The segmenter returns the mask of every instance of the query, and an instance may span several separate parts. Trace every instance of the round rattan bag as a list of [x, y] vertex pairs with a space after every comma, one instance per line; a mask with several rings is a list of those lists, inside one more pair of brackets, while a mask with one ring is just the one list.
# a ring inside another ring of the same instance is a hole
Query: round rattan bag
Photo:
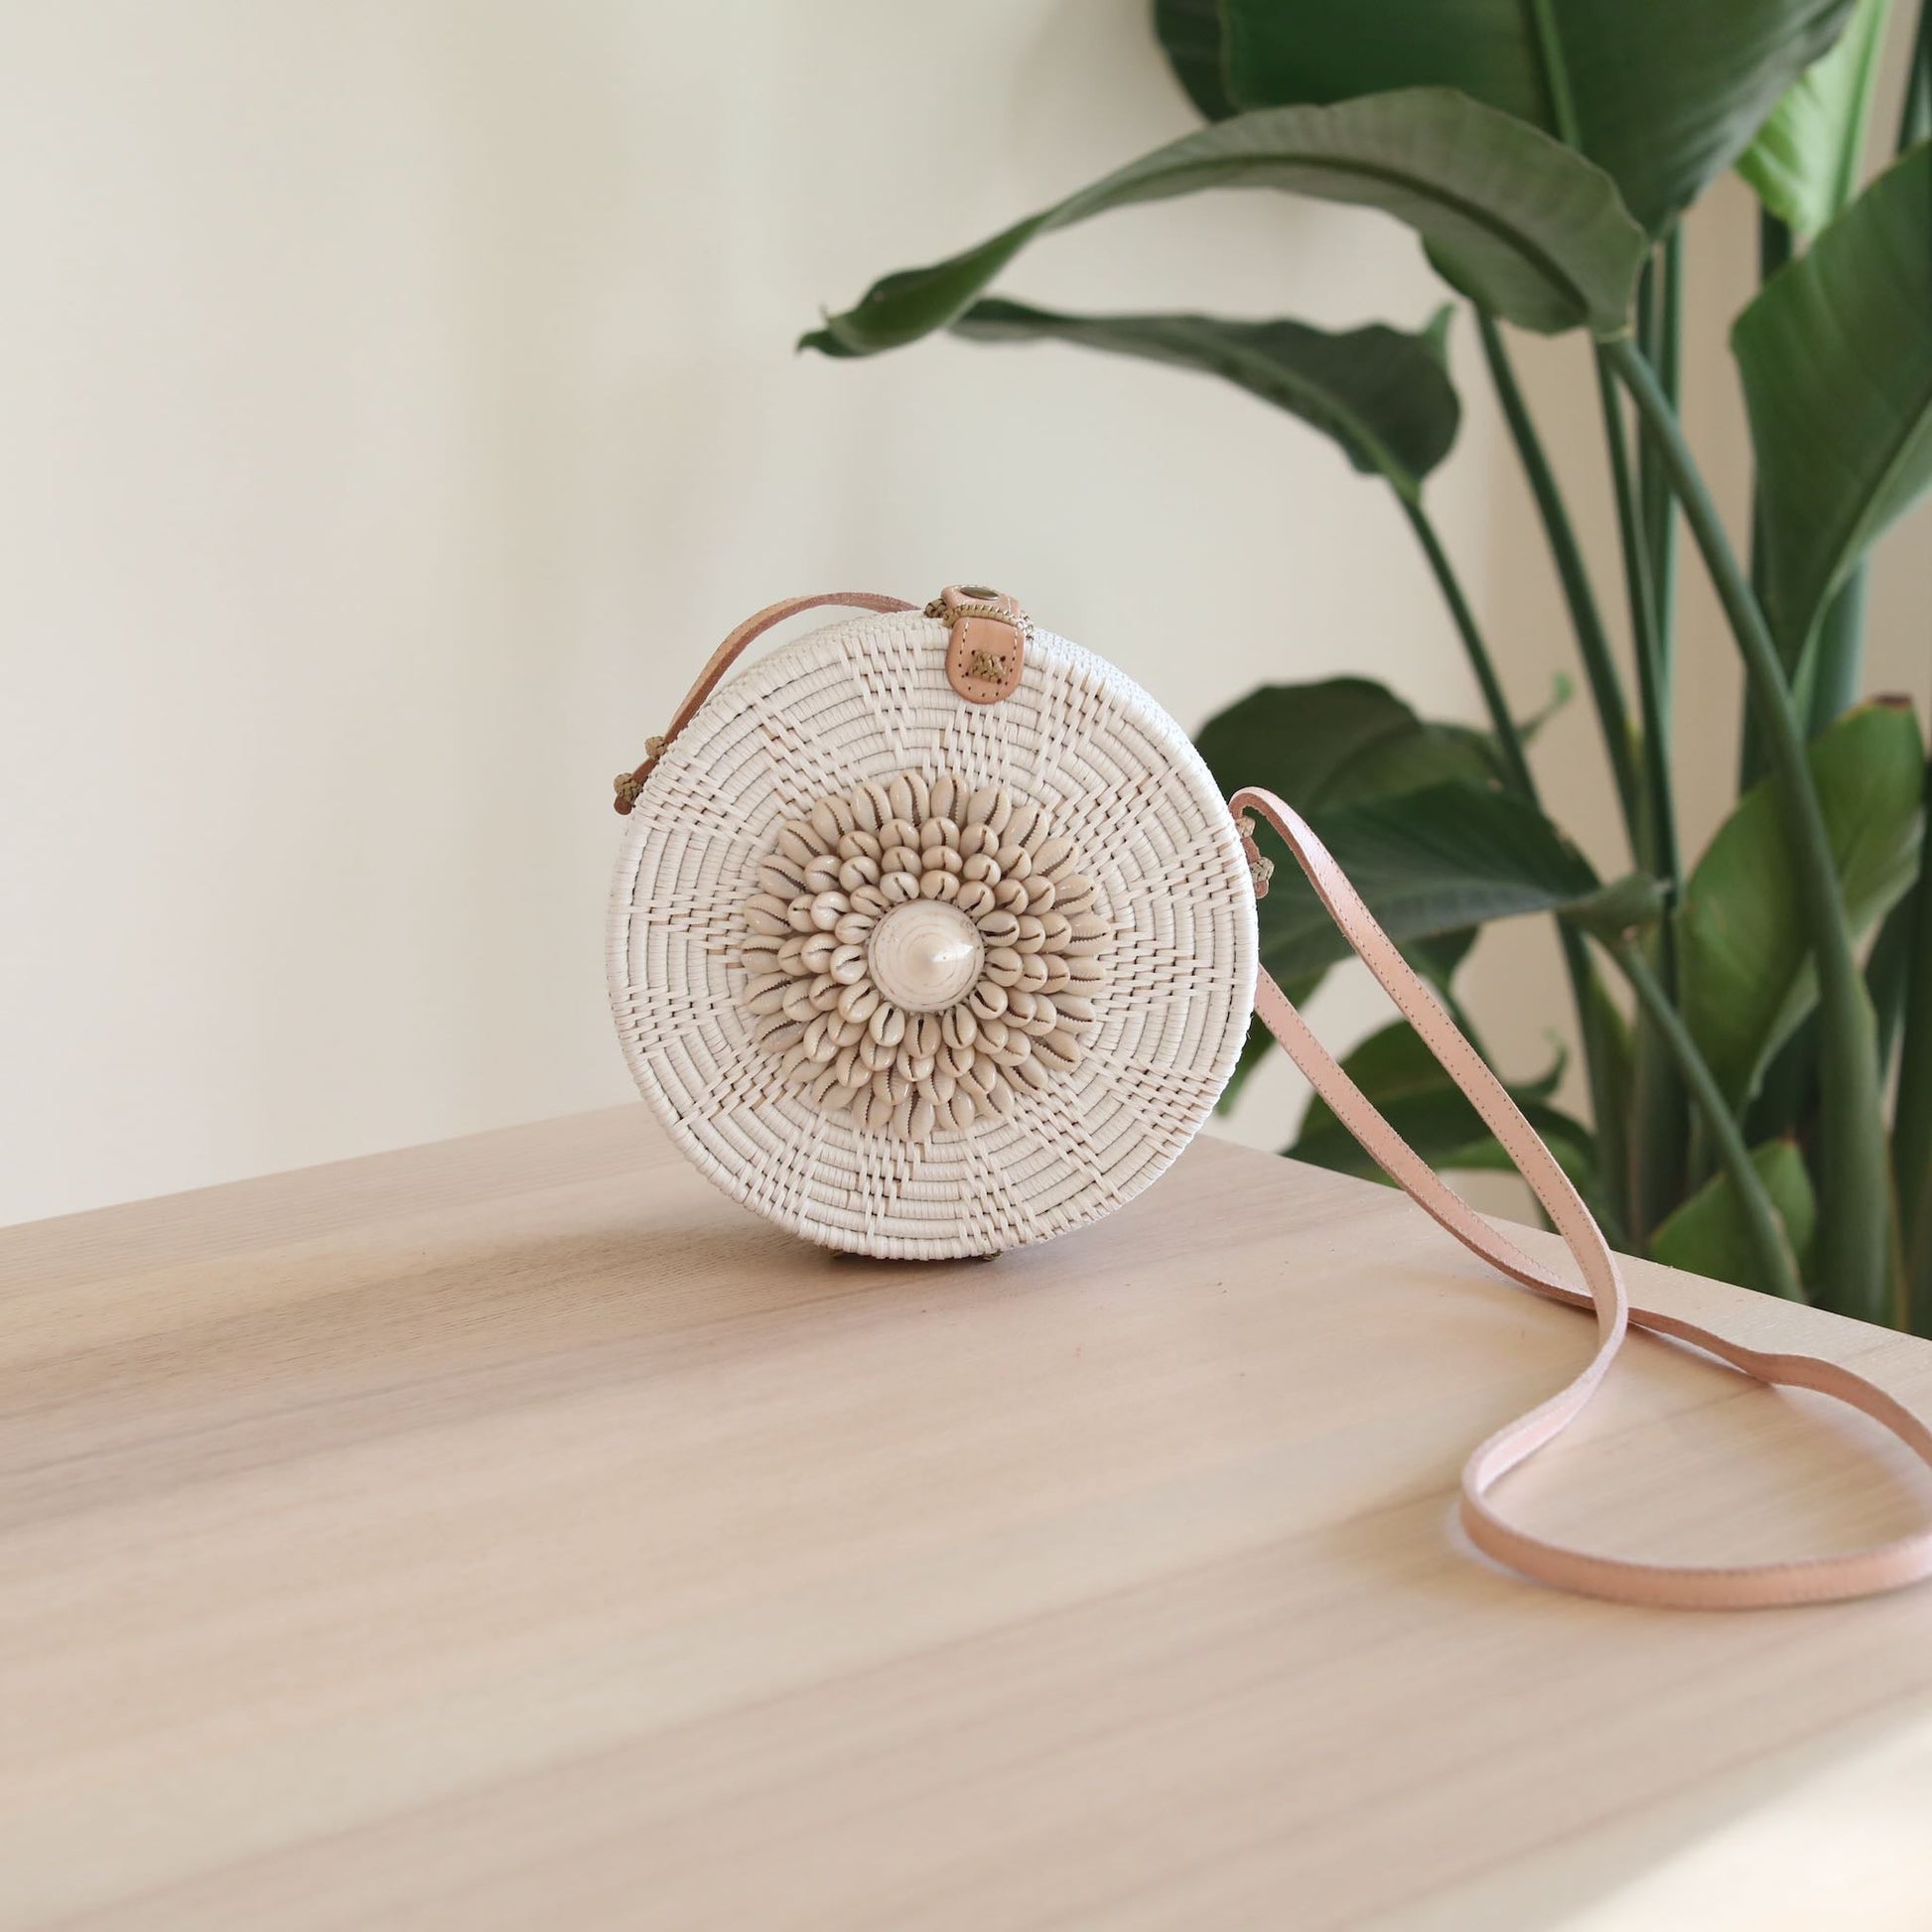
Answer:
[[[796, 600], [761, 613], [727, 639], [645, 764], [619, 779], [619, 806], [630, 813], [611, 899], [610, 986], [619, 1034], [639, 1088], [685, 1153], [735, 1198], [799, 1234], [836, 1249], [914, 1260], [984, 1255], [1053, 1236], [1113, 1210], [1162, 1174], [1201, 1126], [1230, 1075], [1249, 1025], [1257, 956], [1254, 881], [1229, 809], [1183, 732], [1140, 687], [1099, 657], [1034, 625], [1012, 601], [974, 587], [946, 592], [923, 611], [870, 594]], [[744, 646], [770, 624], [818, 604], [860, 604], [872, 615], [845, 617], [725, 677]]]

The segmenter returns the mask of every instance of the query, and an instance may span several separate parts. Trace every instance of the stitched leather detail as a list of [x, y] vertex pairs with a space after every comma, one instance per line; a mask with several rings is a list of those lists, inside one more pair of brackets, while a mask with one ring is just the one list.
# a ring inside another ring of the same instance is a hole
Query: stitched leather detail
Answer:
[[953, 689], [970, 703], [992, 705], [1012, 695], [1019, 685], [1024, 665], [1024, 638], [1017, 625], [985, 618], [968, 617], [954, 622], [946, 659], [947, 677]]
[[975, 705], [993, 705], [1012, 695], [1022, 680], [1029, 621], [1016, 599], [980, 586], [948, 586], [928, 608], [929, 614], [945, 619], [952, 624], [945, 663], [948, 680], [956, 694]]

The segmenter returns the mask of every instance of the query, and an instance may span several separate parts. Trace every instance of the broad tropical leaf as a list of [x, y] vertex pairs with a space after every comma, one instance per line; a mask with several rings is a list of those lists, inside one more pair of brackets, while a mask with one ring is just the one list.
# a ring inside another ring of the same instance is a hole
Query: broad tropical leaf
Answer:
[[[1448, 995], [1454, 974], [1478, 936], [1474, 927], [1415, 941], [1403, 949], [1409, 965], [1442, 994]], [[1216, 1104], [1217, 1111], [1230, 1111], [1249, 1077], [1268, 1056], [1275, 1042], [1266, 1025], [1256, 1016], [1251, 1022], [1240, 1055]], [[1292, 1005], [1302, 1008], [1317, 989], [1325, 975], [1325, 969], [1282, 983], [1282, 990]]]
[[1607, 336], [1625, 327], [1645, 249], [1644, 237], [1601, 171], [1530, 126], [1447, 88], [1418, 88], [1327, 106], [1288, 107], [1235, 116], [1173, 142], [958, 255], [925, 268], [901, 271], [874, 285], [858, 305], [803, 339], [803, 345], [834, 355], [864, 355], [902, 345], [953, 323], [1034, 238], [1115, 208], [1220, 188], [1271, 188], [1378, 209], [1415, 228], [1460, 290], [1518, 326], [1550, 334], [1583, 327]]
[[[1741, 1108], [1757, 1086], [1767, 1062], [1816, 1002], [1815, 976], [1774, 787], [1766, 782], [1747, 792], [1719, 831], [1687, 882], [1677, 918], [1683, 1017], [1732, 1107]], [[1910, 708], [1871, 703], [1854, 710], [1811, 744], [1809, 758], [1855, 932], [1863, 932], [1909, 887], [1916, 868], [1925, 752]]]
[[1376, 325], [1336, 335], [1290, 320], [1242, 322], [1195, 315], [1064, 315], [995, 298], [977, 302], [951, 326], [954, 333], [979, 342], [1059, 341], [1180, 366], [1222, 377], [1332, 438], [1358, 471], [1382, 475], [1408, 500], [1419, 499], [1423, 481], [1448, 453], [1455, 438], [1460, 406], [1445, 365], [1444, 341], [1450, 310], [1446, 307], [1420, 335]]
[[[1401, 1020], [1369, 1036], [1343, 1060], [1344, 1069], [1402, 1137], [1431, 1165], [1444, 1172], [1514, 1172], [1514, 1165], [1474, 1108], [1408, 1022]], [[1538, 1080], [1510, 1090], [1515, 1100], [1575, 1181], [1587, 1192], [1594, 1169], [1589, 1131], [1547, 1103], [1564, 1070], [1561, 1055], [1550, 1071]], [[1331, 1170], [1380, 1178], [1381, 1171], [1318, 1095], [1310, 1099], [1296, 1142], [1286, 1152], [1290, 1157]]]
[[1423, 978], [1440, 991], [1449, 990], [1454, 975], [1473, 946], [1477, 936], [1477, 928], [1466, 927], [1447, 933], [1419, 938], [1403, 948], [1407, 961]]
[[1859, 0], [1838, 42], [1791, 85], [1736, 165], [1768, 210], [1801, 235], [1815, 235], [1849, 203], [1857, 191], [1868, 112], [1884, 46], [1889, 0]]
[[[1737, 1191], [1722, 1172], [1711, 1179], [1657, 1228], [1651, 1243], [1651, 1258], [1674, 1267], [1742, 1286], [1761, 1288]], [[1789, 1140], [1778, 1138], [1752, 1150], [1751, 1161], [1780, 1222], [1800, 1280], [1808, 1273], [1816, 1221], [1816, 1206], [1812, 1183], [1797, 1146]]]
[[1880, 1067], [1888, 1070], [1902, 1026], [1912, 964], [1914, 923], [1922, 894], [1927, 890], [1922, 874], [1886, 914], [1865, 961], [1865, 982], [1877, 1025]]
[[[1657, 234], [1744, 150], [1781, 95], [1833, 44], [1853, 0], [1706, 0], [1633, 12], [1626, 0], [1556, 0], [1550, 10], [1581, 150], [1610, 175], [1637, 220]], [[1156, 9], [1156, 27], [1195, 104], [1206, 114], [1352, 98], [1422, 85], [1447, 85], [1553, 133], [1557, 125], [1533, 9], [1522, 0], [1220, 0], [1217, 24], [1204, 0], [1169, 2]]]
[[1737, 320], [1730, 339], [1743, 382], [1756, 458], [1769, 615], [1788, 661], [1796, 661], [1833, 594], [1875, 538], [1932, 484], [1932, 147], [1921, 143], [1872, 184], [1823, 231], [1811, 249], [1774, 275]]
[[1550, 695], [1539, 710], [1517, 721], [1517, 733], [1525, 747], [1531, 745], [1549, 722], [1569, 705], [1575, 694], [1575, 684], [1567, 672], [1559, 671], [1553, 675]]
[[[1249, 694], [1210, 720], [1197, 736], [1197, 746], [1225, 796], [1247, 784], [1265, 784], [1306, 814], [1452, 779], [1482, 784], [1495, 774], [1492, 743], [1464, 727], [1426, 723], [1388, 689], [1366, 679], [1340, 678], [1297, 686], [1265, 686]], [[1445, 985], [1474, 940], [1473, 930], [1420, 940], [1412, 950], [1412, 963], [1436, 984]], [[1221, 1103], [1230, 1106], [1249, 1074], [1267, 1054], [1273, 1036], [1256, 1021]], [[1284, 982], [1284, 992], [1298, 1006], [1313, 993], [1325, 972], [1325, 963]], [[1280, 891], [1308, 891], [1298, 872], [1290, 882], [1286, 866]]]
[[[1804, 1138], [1811, 1130], [1819, 1096], [1818, 1015], [1814, 1008], [1771, 1057], [1743, 1119], [1744, 1134], [1751, 1144], [1782, 1137]], [[1902, 1022], [1912, 957], [1913, 923], [1923, 880], [1915, 879], [1911, 888], [1893, 903], [1881, 922], [1866, 955], [1863, 976], [1876, 1023], [1878, 1063], [1888, 1079]]]
[[[1311, 821], [1392, 938], [1401, 945], [1518, 915], [1559, 909], [1594, 892], [1598, 883], [1582, 854], [1531, 805], [1498, 789], [1455, 781], [1315, 814]], [[1309, 973], [1348, 955], [1348, 946], [1296, 866], [1284, 853], [1260, 912], [1262, 960], [1279, 978]], [[1264, 846], [1274, 837], [1263, 827]]]
[[1207, 120], [1223, 119], [1236, 111], [1226, 92], [1222, 65], [1223, 56], [1220, 0], [1155, 0], [1155, 30], [1186, 94]]
[[1305, 684], [1261, 686], [1211, 718], [1195, 736], [1196, 746], [1225, 796], [1248, 784], [1268, 787], [1305, 815], [1453, 780], [1482, 784], [1495, 774], [1488, 742], [1464, 728], [1428, 723], [1386, 687], [1365, 678], [1341, 677]]

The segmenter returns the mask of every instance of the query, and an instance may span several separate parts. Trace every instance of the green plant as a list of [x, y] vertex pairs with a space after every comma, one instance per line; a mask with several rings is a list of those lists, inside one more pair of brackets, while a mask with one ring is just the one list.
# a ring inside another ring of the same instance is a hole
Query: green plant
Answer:
[[[1932, 894], [1918, 883], [1926, 749], [1909, 707], [1858, 702], [1866, 551], [1932, 483], [1932, 46], [1920, 20], [1895, 160], [1862, 189], [1859, 180], [1887, 0], [1714, 0], [1632, 16], [1621, 0], [1156, 0], [1154, 25], [1177, 76], [1209, 123], [947, 261], [890, 276], [803, 341], [829, 356], [866, 356], [943, 330], [978, 342], [1066, 342], [1220, 376], [1332, 438], [1356, 469], [1387, 483], [1444, 595], [1489, 716], [1487, 734], [1424, 722], [1384, 688], [1353, 679], [1260, 689], [1208, 723], [1199, 745], [1222, 781], [1272, 783], [1319, 828], [1396, 939], [1445, 992], [1481, 923], [1539, 911], [1557, 916], [1591, 1104], [1588, 1127], [1553, 1108], [1554, 1072], [1520, 1094], [1615, 1238], [1654, 1257], [1932, 1333]], [[1408, 224], [1458, 301], [1417, 332], [1186, 315], [1065, 316], [985, 293], [1016, 255], [1052, 231], [1134, 203], [1232, 187], [1273, 189], [1370, 207]], [[1425, 483], [1452, 446], [1460, 408], [1443, 346], [1455, 306], [1468, 306], [1560, 578], [1632, 858], [1630, 874], [1606, 885], [1544, 813], [1518, 719], [1425, 500]], [[1730, 331], [1756, 457], [1753, 544], [1739, 559], [1679, 422], [1684, 208], [1733, 164], [1758, 191], [1764, 279]], [[1680, 527], [1709, 572], [1744, 669], [1749, 715], [1736, 808], [1694, 864], [1679, 851], [1671, 759]], [[1565, 502], [1510, 362], [1504, 327], [1587, 339], [1613, 485], [1635, 688], [1633, 705]], [[1502, 1166], [1501, 1154], [1404, 1022], [1365, 1041], [1348, 1066], [1420, 1151], [1451, 1170]], [[1342, 948], [1291, 866], [1263, 905], [1263, 957], [1296, 996], [1310, 991]], [[1350, 1169], [1361, 1157], [1317, 1104], [1291, 1153]]]

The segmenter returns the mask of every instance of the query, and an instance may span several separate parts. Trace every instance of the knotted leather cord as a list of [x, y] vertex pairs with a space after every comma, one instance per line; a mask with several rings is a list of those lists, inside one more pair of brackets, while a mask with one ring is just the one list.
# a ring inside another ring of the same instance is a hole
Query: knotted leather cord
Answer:
[[[1630, 1325], [1697, 1345], [1768, 1385], [1809, 1389], [1836, 1398], [1878, 1423], [1932, 1467], [1932, 1430], [1903, 1404], [1848, 1367], [1813, 1355], [1761, 1351], [1677, 1315], [1631, 1303], [1613, 1252], [1573, 1184], [1503, 1086], [1465, 1039], [1432, 990], [1408, 965], [1321, 842], [1291, 807], [1265, 788], [1243, 788], [1230, 803], [1237, 814], [1256, 813], [1279, 833], [1343, 934], [1493, 1133], [1564, 1238], [1584, 1280], [1581, 1290], [1542, 1268], [1458, 1197], [1394, 1130], [1312, 1033], [1270, 974], [1258, 973], [1255, 1011], [1327, 1105], [1383, 1170], [1444, 1229], [1521, 1288], [1596, 1313], [1597, 1345], [1581, 1374], [1539, 1406], [1500, 1429], [1474, 1450], [1461, 1471], [1460, 1520], [1476, 1548], [1527, 1578], [1580, 1593], [1657, 1607], [1749, 1608], [1863, 1597], [1932, 1577], [1932, 1527], [1854, 1552], [1772, 1563], [1723, 1567], [1662, 1565], [1597, 1555], [1537, 1537], [1506, 1522], [1488, 1500], [1495, 1483], [1569, 1427], [1603, 1380]], [[921, 608], [901, 600], [872, 593], [832, 593], [774, 603], [742, 623], [721, 643], [642, 764], [617, 778], [617, 811], [627, 813], [653, 765], [752, 641], [774, 625], [814, 608], [843, 605], [887, 614]]]

